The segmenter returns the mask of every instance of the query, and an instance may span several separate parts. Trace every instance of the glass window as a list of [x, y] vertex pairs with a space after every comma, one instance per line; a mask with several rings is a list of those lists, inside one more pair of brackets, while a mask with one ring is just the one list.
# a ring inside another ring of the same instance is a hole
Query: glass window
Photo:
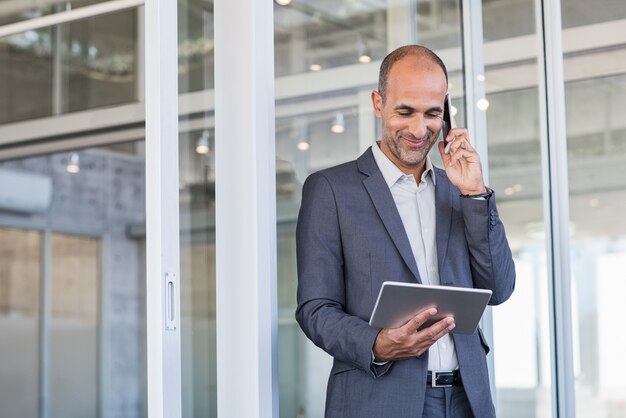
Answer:
[[2, 414], [12, 417], [34, 417], [38, 415], [39, 358], [39, 297], [41, 277], [41, 236], [39, 232], [2, 227], [0, 229], [0, 336], [0, 359], [0, 405], [2, 405]]
[[[315, 417], [324, 415], [326, 385], [332, 362], [331, 358], [307, 339], [295, 321], [297, 276], [295, 253], [295, 228], [300, 202], [302, 184], [308, 175], [315, 171], [355, 159], [378, 139], [378, 129], [369, 94], [377, 87], [379, 62], [392, 49], [417, 40], [444, 56], [450, 73], [451, 91], [459, 109], [458, 120], [462, 120], [463, 110], [461, 106], [463, 93], [459, 3], [455, 1], [429, 2], [386, 2], [330, 1], [293, 1], [287, 6], [274, 5], [275, 31], [275, 66], [277, 94], [276, 115], [276, 154], [278, 287], [280, 416], [285, 417], [303, 416]], [[411, 32], [415, 39], [407, 37]]]
[[217, 417], [216, 330], [215, 189], [215, 165], [214, 104], [207, 94], [184, 94], [195, 91], [206, 91], [214, 86], [213, 43], [213, 1], [187, 0], [179, 3], [178, 9], [179, 37], [178, 43], [179, 75], [179, 92], [182, 105], [191, 109], [191, 115], [180, 123], [179, 146], [180, 256], [181, 293], [182, 417]]
[[561, 0], [562, 24], [563, 28], [568, 28], [589, 25], [622, 19], [626, 19], [626, 8], [623, 1], [619, 0], [595, 0], [591, 8], [589, 3], [583, 0]]
[[[626, 105], [626, 72], [620, 74], [570, 81], [566, 85], [568, 152], [572, 275], [573, 334], [577, 415], [604, 418], [617, 416], [626, 409], [626, 382], [617, 377], [626, 374], [626, 366], [619, 360], [626, 350], [626, 339], [620, 331], [622, 319], [626, 316], [626, 308], [621, 297], [625, 288], [623, 261], [626, 256], [626, 221], [623, 216], [623, 209], [626, 198], [626, 183], [622, 174], [626, 161], [626, 127], [621, 111]], [[607, 52], [609, 60], [626, 50], [622, 48]], [[570, 68], [578, 64], [566, 60], [565, 66]]]
[[526, 35], [535, 34], [535, 28], [534, 0], [485, 0], [482, 2], [483, 14], [483, 35], [486, 42]]
[[5, 37], [0, 39], [0, 83], [2, 94], [0, 94], [0, 124], [15, 121], [52, 115], [53, 53], [52, 38], [54, 31], [50, 27]]
[[138, 16], [135, 8], [38, 30], [31, 30], [0, 39], [0, 84], [3, 93], [0, 97], [0, 124], [137, 101], [137, 34]]
[[[550, 338], [549, 328], [550, 316], [548, 300], [549, 280], [547, 263], [543, 193], [543, 183], [540, 116], [537, 60], [520, 55], [525, 51], [536, 50], [536, 38], [518, 36], [535, 33], [535, 18], [534, 1], [507, 2], [495, 0], [483, 3], [483, 19], [485, 27], [485, 62], [492, 63], [485, 68], [485, 84], [489, 106], [487, 110], [488, 157], [490, 185], [496, 193], [500, 216], [504, 224], [515, 261], [517, 277], [515, 291], [508, 302], [493, 308], [494, 358], [496, 393], [496, 407], [499, 417], [549, 417], [552, 413]], [[506, 57], [490, 45], [490, 41], [503, 38], [512, 44]]]
[[138, 16], [135, 8], [62, 25], [58, 29], [62, 47], [61, 70], [62, 89], [61, 94], [62, 109], [59, 113], [64, 113], [131, 102], [137, 100], [137, 34]]
[[0, 162], [0, 188], [4, 191], [0, 203], [0, 285], [12, 292], [0, 291], [0, 326], [9, 338], [0, 340], [0, 355], [12, 362], [0, 362], [0, 397], [3, 414], [10, 416], [39, 416], [38, 407], [45, 417], [146, 416], [145, 256], [144, 252], [145, 190], [143, 146], [137, 142], [130, 144], [70, 151]]
[[51, 417], [81, 416], [86, 418], [98, 416], [98, 360], [98, 333], [100, 269], [100, 251], [98, 239], [73, 236], [62, 234], [51, 234], [51, 316], [49, 336], [50, 340], [50, 381]]
[[4, 0], [0, 2], [0, 25], [17, 22], [42, 16], [70, 10], [89, 5], [105, 2], [110, 0], [67, 0], [59, 1], [51, 0], [47, 1], [27, 0]]

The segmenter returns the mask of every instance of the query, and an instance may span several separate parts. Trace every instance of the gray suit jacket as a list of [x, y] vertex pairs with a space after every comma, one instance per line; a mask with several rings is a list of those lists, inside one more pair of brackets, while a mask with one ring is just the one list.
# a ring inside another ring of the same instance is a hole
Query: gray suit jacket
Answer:
[[[368, 323], [382, 282], [387, 280], [411, 282], [421, 281], [405, 230], [391, 194], [369, 148], [358, 160], [312, 174], [304, 184], [302, 202], [297, 225], [298, 299], [296, 319], [307, 336], [335, 359], [327, 387], [326, 417], [421, 417], [426, 387], [427, 355], [377, 366], [372, 364], [372, 348], [379, 329], [370, 327]], [[496, 209], [494, 196], [487, 201], [462, 198], [443, 170], [436, 168], [437, 251], [441, 284], [491, 289], [493, 294], [489, 304], [498, 304], [508, 299], [514, 289], [515, 271], [511, 253]], [[475, 416], [480, 418], [496, 416], [490, 394], [486, 357], [489, 348], [480, 331], [473, 335], [453, 335], [464, 387]]]

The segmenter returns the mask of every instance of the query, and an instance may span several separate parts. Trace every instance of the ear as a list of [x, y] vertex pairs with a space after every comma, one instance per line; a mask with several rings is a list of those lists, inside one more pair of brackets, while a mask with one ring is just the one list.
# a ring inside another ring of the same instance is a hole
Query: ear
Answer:
[[381, 118], [382, 116], [382, 101], [383, 103], [382, 97], [378, 91], [374, 90], [373, 90], [371, 94], [371, 98], [373, 107], [376, 117]]

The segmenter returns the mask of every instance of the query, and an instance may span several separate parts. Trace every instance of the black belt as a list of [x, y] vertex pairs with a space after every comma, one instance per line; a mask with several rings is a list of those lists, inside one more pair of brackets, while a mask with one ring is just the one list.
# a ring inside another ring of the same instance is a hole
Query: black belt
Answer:
[[[438, 387], [448, 387], [461, 385], [461, 376], [459, 370], [457, 370], [446, 372], [434, 372], [428, 371], [427, 376], [427, 386]], [[435, 376], [433, 381], [433, 375]]]

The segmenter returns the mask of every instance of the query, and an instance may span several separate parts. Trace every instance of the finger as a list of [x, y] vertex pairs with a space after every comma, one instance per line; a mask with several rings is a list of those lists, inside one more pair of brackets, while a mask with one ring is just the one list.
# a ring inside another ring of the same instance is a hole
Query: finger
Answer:
[[420, 312], [412, 318], [406, 323], [404, 327], [411, 331], [409, 332], [414, 332], [422, 326], [437, 313], [437, 308], [430, 308]]
[[446, 141], [450, 139], [455, 138], [457, 139], [462, 138], [469, 142], [469, 133], [467, 129], [465, 128], [455, 128], [450, 130], [447, 136]]
[[440, 320], [434, 324], [418, 332], [415, 338], [422, 343], [420, 348], [423, 348], [425, 344], [429, 347], [437, 341], [442, 337], [451, 331], [455, 328], [455, 323], [453, 317], [447, 317]]
[[453, 152], [451, 152], [450, 157], [449, 165], [451, 166], [458, 162], [462, 163], [465, 162], [473, 163], [479, 161], [478, 155], [475, 151], [469, 150], [459, 147]]
[[461, 135], [456, 137], [455, 136], [455, 141], [449, 144], [450, 146], [450, 154], [452, 154], [459, 149], [464, 149], [470, 151], [476, 151], [472, 147], [467, 138]]

